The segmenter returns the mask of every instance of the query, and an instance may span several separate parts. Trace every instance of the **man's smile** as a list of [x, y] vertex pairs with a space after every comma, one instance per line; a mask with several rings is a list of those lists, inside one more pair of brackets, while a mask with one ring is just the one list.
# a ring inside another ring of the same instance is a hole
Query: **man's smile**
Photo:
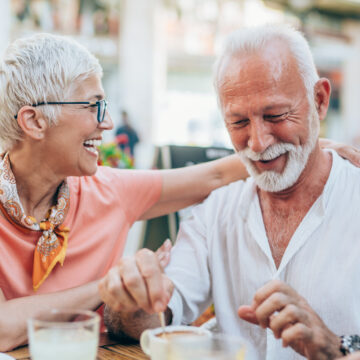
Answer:
[[280, 172], [283, 170], [286, 163], [287, 157], [288, 152], [285, 153], [280, 155], [270, 160], [261, 160], [255, 161], [251, 160], [254, 165], [257, 169], [257, 170], [261, 172], [266, 171], [275, 171]]

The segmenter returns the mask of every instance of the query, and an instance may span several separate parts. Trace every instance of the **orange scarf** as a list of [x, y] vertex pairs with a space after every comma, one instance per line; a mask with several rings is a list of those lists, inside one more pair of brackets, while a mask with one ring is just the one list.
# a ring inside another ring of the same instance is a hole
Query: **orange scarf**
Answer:
[[68, 241], [68, 229], [62, 225], [68, 211], [70, 202], [69, 189], [68, 185], [66, 181], [62, 183], [59, 189], [58, 194], [57, 204], [49, 209], [47, 218], [38, 223], [34, 217], [26, 215], [20, 201], [17, 191], [15, 178], [12, 172], [8, 152], [0, 158], [0, 208], [8, 220], [18, 228], [23, 231], [42, 231], [41, 235], [36, 245], [34, 253], [33, 274], [33, 287], [35, 292], [49, 275], [58, 261], [62, 266], [65, 259], [66, 250]]

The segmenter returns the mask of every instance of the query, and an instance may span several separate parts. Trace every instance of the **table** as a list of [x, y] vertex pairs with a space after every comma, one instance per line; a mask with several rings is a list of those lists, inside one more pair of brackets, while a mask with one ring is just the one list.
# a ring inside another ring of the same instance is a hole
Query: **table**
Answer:
[[[101, 334], [100, 339], [97, 360], [146, 360], [150, 359], [143, 353], [138, 343], [134, 342], [130, 342], [127, 340], [122, 340], [112, 339], [107, 336], [107, 334]], [[7, 353], [8, 354], [16, 359], [21, 360], [30, 360], [29, 350], [27, 346], [24, 346]]]

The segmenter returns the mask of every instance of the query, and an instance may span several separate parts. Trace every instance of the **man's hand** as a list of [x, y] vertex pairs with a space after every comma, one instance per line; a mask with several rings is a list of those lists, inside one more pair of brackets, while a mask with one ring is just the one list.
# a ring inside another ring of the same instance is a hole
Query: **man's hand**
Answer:
[[323, 139], [319, 139], [319, 143], [321, 148], [333, 149], [334, 150], [342, 157], [348, 160], [354, 165], [358, 167], [360, 167], [360, 150], [355, 147], [332, 141], [333, 140]]
[[282, 340], [284, 347], [290, 346], [296, 351], [310, 360], [327, 360], [334, 359], [341, 356], [340, 349], [340, 338], [331, 332], [302, 296], [288, 285], [278, 280], [273, 280], [265, 285], [256, 292], [253, 302], [251, 306], [240, 306], [238, 310], [239, 317], [252, 323], [260, 325], [264, 329], [268, 327], [273, 331], [275, 337]]
[[99, 289], [102, 300], [111, 308], [115, 311], [135, 313], [139, 310], [143, 310], [150, 314], [158, 312], [165, 311], [173, 291], [173, 285], [169, 278], [163, 274], [163, 269], [169, 261], [170, 257], [171, 243], [168, 241], [155, 253], [147, 249], [141, 249], [133, 257], [123, 258], [119, 261], [118, 265], [111, 269], [105, 277], [99, 282]]

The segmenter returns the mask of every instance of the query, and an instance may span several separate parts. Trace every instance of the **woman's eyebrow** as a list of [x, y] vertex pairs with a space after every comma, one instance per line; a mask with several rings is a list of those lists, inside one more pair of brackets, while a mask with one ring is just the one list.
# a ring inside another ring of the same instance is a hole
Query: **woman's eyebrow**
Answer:
[[104, 99], [104, 94], [96, 94], [98, 95], [94, 95], [88, 98], [87, 100], [90, 101], [98, 101]]

